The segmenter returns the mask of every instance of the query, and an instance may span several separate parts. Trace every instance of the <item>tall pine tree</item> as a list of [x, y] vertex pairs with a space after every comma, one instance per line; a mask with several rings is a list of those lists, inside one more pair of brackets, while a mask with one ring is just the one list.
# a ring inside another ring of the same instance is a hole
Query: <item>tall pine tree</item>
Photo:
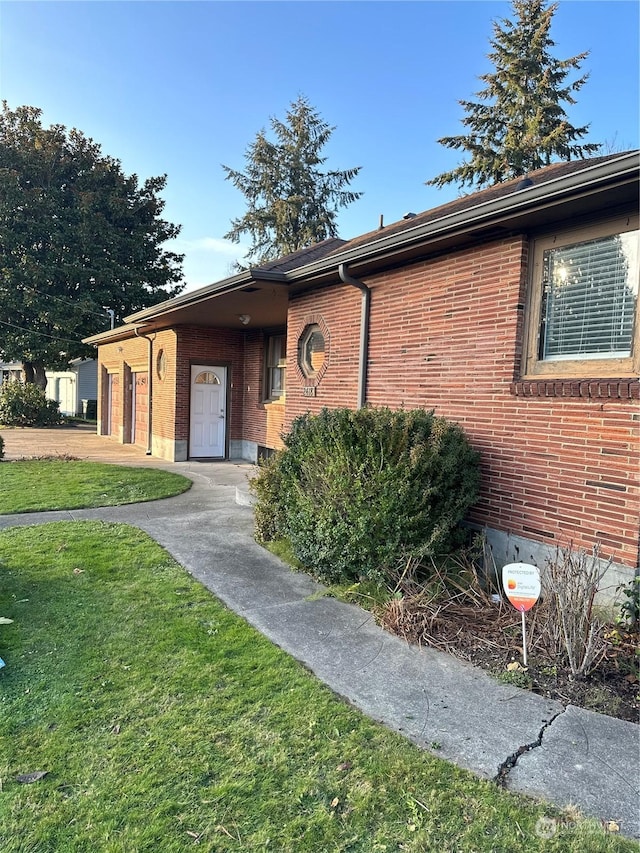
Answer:
[[269, 121], [276, 140], [270, 141], [263, 130], [258, 133], [254, 142], [249, 145], [245, 156], [246, 170], [242, 172], [223, 166], [227, 177], [246, 197], [248, 209], [242, 218], [232, 220], [232, 228], [224, 237], [238, 243], [246, 233], [253, 241], [245, 260], [249, 263], [260, 263], [292, 252], [337, 235], [336, 217], [338, 209], [356, 201], [362, 194], [346, 189], [359, 172], [359, 167], [339, 171], [322, 169], [326, 159], [321, 152], [335, 129], [327, 124], [302, 95], [290, 105], [285, 122], [273, 118]]
[[555, 44], [549, 36], [552, 19], [559, 4], [547, 6], [545, 0], [513, 0], [514, 20], [502, 19], [493, 22], [494, 36], [490, 43], [493, 49], [488, 55], [496, 70], [478, 77], [486, 86], [476, 94], [479, 101], [459, 101], [467, 115], [461, 121], [469, 131], [467, 135], [447, 136], [437, 140], [442, 145], [468, 153], [471, 158], [454, 169], [429, 180], [426, 184], [441, 187], [450, 183], [479, 188], [506, 181], [559, 160], [583, 158], [597, 152], [601, 145], [579, 142], [588, 133], [589, 125], [574, 127], [568, 119], [562, 104], [575, 104], [574, 94], [587, 82], [587, 73], [572, 82], [567, 79], [573, 70], [578, 71], [588, 51], [564, 60], [557, 59], [550, 53]]

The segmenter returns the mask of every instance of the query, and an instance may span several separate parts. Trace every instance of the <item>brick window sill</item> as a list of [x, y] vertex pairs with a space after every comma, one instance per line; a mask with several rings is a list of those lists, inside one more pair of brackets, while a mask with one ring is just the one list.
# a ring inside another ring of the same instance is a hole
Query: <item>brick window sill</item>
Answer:
[[510, 392], [514, 395], [520, 397], [567, 397], [626, 400], [631, 399], [640, 399], [640, 380], [636, 379], [542, 379], [524, 379], [510, 383]]

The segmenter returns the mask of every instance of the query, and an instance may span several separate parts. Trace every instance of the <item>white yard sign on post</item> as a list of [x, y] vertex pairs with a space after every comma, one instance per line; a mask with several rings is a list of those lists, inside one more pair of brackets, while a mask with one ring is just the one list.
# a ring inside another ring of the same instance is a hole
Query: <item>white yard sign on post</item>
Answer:
[[537, 601], [541, 591], [540, 576], [538, 568], [534, 565], [523, 563], [512, 563], [504, 566], [502, 570], [502, 580], [505, 593], [510, 602], [521, 614], [522, 621], [523, 655], [524, 665], [527, 665], [526, 633], [525, 626], [525, 614]]

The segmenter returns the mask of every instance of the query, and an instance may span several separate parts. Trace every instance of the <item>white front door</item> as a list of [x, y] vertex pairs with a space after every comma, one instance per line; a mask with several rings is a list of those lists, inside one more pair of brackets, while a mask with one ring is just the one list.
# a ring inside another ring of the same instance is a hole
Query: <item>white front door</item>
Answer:
[[225, 453], [226, 397], [226, 367], [200, 365], [192, 365], [191, 370], [190, 421], [190, 438], [189, 453], [190, 457], [224, 457]]

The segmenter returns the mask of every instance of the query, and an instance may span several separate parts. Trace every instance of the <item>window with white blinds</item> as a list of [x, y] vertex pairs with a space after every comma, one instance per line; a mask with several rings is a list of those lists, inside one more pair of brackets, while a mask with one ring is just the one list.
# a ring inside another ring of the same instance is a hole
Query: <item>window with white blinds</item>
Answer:
[[635, 211], [606, 220], [576, 225], [570, 229], [537, 235], [531, 245], [531, 263], [521, 378], [624, 378], [637, 375], [640, 370], [640, 218]]
[[538, 359], [549, 360], [625, 358], [631, 355], [634, 331], [634, 320], [638, 298], [638, 265], [640, 232], [636, 230], [545, 250], [542, 259], [542, 299]]

